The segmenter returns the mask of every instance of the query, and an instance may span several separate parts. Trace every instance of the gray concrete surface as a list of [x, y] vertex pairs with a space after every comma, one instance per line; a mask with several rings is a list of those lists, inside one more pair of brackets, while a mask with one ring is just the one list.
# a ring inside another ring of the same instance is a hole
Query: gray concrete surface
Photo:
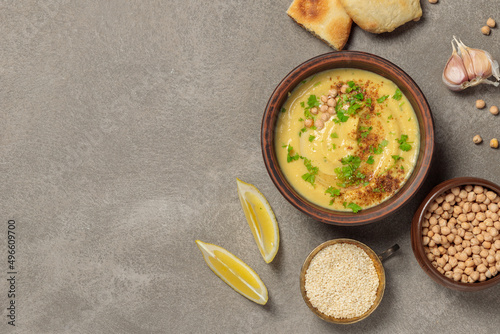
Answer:
[[[422, 0], [424, 15], [421, 21], [408, 24], [389, 34], [373, 35], [354, 27], [346, 49], [370, 52], [386, 58], [403, 68], [420, 85], [432, 108], [436, 124], [436, 150], [434, 169], [420, 193], [397, 214], [382, 222], [364, 227], [341, 228], [317, 223], [294, 208], [280, 194], [269, 179], [261, 157], [259, 137], [262, 113], [273, 88], [293, 67], [312, 57], [332, 50], [295, 24], [285, 13], [291, 0], [257, 1], [26, 1], [0, 0], [0, 110], [2, 129], [0, 133], [0, 214], [0, 333], [463, 333], [499, 333], [500, 286], [470, 294], [448, 290], [434, 283], [418, 266], [410, 247], [410, 220], [427, 191], [443, 180], [459, 176], [480, 176], [500, 184], [500, 151], [471, 143], [475, 133], [487, 140], [500, 136], [500, 118], [474, 108], [474, 100], [482, 97], [488, 105], [500, 104], [499, 88], [484, 86], [458, 94], [448, 91], [441, 82], [441, 72], [451, 52], [450, 40], [455, 34], [470, 46], [489, 50], [495, 58], [500, 58], [500, 30], [495, 28], [487, 38], [478, 31], [490, 15], [500, 21], [500, 7], [496, 1], [441, 1], [436, 6]], [[385, 263], [388, 287], [380, 307], [370, 318], [352, 326], [337, 326], [323, 322], [309, 311], [300, 296], [298, 275], [305, 256], [319, 243], [337, 237], [355, 238], [380, 251], [398, 242], [402, 249]], [[240, 257], [258, 272], [269, 289], [269, 303], [262, 307], [237, 294], [210, 271], [195, 244], [195, 238], [220, 245]], [[275, 262], [265, 265], [257, 249], [238, 202], [235, 177], [256, 185], [267, 196], [279, 221], [282, 243]], [[8, 220], [16, 220], [15, 327], [7, 324], [9, 313], [7, 239]]]

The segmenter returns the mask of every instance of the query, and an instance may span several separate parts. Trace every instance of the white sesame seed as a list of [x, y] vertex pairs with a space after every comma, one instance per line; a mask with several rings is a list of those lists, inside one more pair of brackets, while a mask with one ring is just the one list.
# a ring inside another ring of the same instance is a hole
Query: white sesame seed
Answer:
[[379, 284], [379, 279], [373, 262], [364, 250], [354, 245], [346, 243], [337, 243], [329, 246], [317, 253], [311, 261], [305, 276], [305, 285], [306, 293], [312, 305], [325, 315], [332, 316], [339, 319], [358, 317], [367, 312], [373, 304], [376, 298], [376, 294]]

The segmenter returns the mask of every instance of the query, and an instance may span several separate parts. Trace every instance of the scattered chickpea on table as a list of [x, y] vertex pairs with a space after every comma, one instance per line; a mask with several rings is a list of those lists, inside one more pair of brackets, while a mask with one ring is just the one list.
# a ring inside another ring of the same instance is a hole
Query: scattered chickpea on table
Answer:
[[500, 114], [499, 113], [499, 108], [496, 106], [491, 106], [489, 110], [491, 114], [496, 115]]
[[490, 17], [487, 21], [487, 23], [486, 23], [488, 27], [493, 28], [496, 26], [496, 21], [492, 18]]
[[490, 27], [486, 25], [481, 28], [481, 33], [485, 35], [489, 35], [491, 31]]
[[481, 109], [485, 108], [486, 105], [484, 100], [480, 99], [479, 99], [477, 100], [476, 101], [476, 107], [477, 109]]
[[476, 144], [480, 144], [483, 141], [481, 136], [479, 135], [475, 135], [473, 138], [473, 142]]
[[499, 147], [499, 143], [498, 139], [494, 138], [492, 139], [491, 139], [490, 143], [490, 147], [497, 149]]

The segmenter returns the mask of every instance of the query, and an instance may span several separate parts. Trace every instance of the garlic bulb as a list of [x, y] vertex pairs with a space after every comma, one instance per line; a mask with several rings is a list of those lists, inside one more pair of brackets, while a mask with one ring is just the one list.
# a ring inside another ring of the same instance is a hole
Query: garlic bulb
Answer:
[[[487, 51], [470, 48], [466, 46], [454, 36], [451, 42], [453, 48], [453, 52], [444, 69], [442, 77], [443, 82], [453, 91], [459, 91], [483, 83], [499, 86], [499, 82], [487, 80], [492, 75], [498, 80], [500, 80], [500, 72], [498, 62], [492, 59], [491, 55]], [[454, 43], [456, 43], [458, 50], [457, 49]]]

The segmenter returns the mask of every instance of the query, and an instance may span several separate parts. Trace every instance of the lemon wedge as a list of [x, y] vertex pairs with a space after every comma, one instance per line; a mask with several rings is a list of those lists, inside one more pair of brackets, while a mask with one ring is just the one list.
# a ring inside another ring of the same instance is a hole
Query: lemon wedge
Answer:
[[266, 287], [256, 272], [240, 259], [222, 247], [196, 240], [197, 245], [203, 255], [204, 259], [209, 267], [215, 274], [236, 291], [247, 298], [261, 305], [265, 305], [268, 300], [268, 292]]
[[237, 185], [239, 198], [245, 215], [260, 252], [266, 263], [270, 263], [277, 254], [279, 246], [279, 230], [277, 221], [269, 203], [259, 190], [252, 184], [246, 183], [237, 178]]

